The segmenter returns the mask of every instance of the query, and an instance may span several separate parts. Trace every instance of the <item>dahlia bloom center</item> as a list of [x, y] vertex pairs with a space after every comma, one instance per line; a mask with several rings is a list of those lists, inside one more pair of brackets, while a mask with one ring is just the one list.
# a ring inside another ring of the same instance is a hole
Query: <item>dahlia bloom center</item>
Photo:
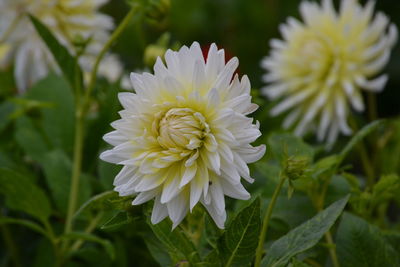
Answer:
[[190, 108], [172, 108], [166, 112], [159, 122], [159, 134], [157, 138], [160, 145], [161, 146], [166, 149], [173, 148], [194, 150], [199, 148], [202, 146], [204, 138], [210, 134], [210, 130], [209, 125], [205, 122], [205, 118], [201, 113], [197, 112]]

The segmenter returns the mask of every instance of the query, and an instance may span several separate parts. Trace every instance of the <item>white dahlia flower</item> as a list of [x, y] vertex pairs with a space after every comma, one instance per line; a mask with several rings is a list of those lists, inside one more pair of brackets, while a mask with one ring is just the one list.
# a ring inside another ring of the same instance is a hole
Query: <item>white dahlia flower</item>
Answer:
[[[14, 75], [17, 87], [20, 92], [24, 91], [36, 81], [46, 76], [50, 70], [58, 70], [55, 62], [50, 52], [35, 30], [27, 15], [32, 14], [44, 23], [58, 39], [65, 46], [74, 54], [73, 42], [78, 39], [85, 39], [90, 38], [90, 42], [79, 62], [84, 71], [90, 72], [96, 57], [109, 37], [109, 33], [113, 28], [113, 23], [110, 17], [98, 12], [99, 7], [108, 1], [106, 0], [0, 0], [0, 45], [3, 51], [0, 55], [0, 68], [14, 64]], [[111, 56], [106, 56], [105, 61], [107, 65], [112, 67], [100, 67], [99, 74], [106, 77], [116, 77], [115, 70], [121, 70], [120, 63], [115, 58], [107, 59]]]
[[248, 199], [250, 196], [241, 183], [241, 177], [252, 183], [247, 164], [256, 161], [262, 157], [265, 151], [265, 145], [254, 147], [249, 145], [261, 135], [258, 123], [253, 124], [253, 119], [246, 116], [257, 109], [257, 105], [251, 103], [250, 83], [246, 75], [240, 81], [237, 74], [232, 78], [238, 64], [238, 58], [233, 58], [225, 64], [224, 50], [219, 50], [213, 43], [205, 60], [199, 45], [196, 41], [190, 48], [184, 46], [177, 52], [168, 50], [165, 55], [166, 67], [159, 57], [154, 66], [154, 75], [147, 73], [139, 74], [131, 73], [131, 81], [136, 93], [119, 93], [119, 99], [124, 109], [120, 113], [121, 119], [111, 124], [116, 130], [105, 135], [104, 140], [116, 147], [101, 154], [101, 159], [124, 166], [114, 181], [115, 189], [122, 196], [138, 194], [132, 203], [137, 206], [154, 198], [154, 204], [151, 220], [154, 225], [169, 216], [175, 228], [199, 201], [204, 206], [219, 227], [223, 229], [226, 216], [224, 195], [238, 199]]
[[262, 89], [263, 93], [271, 99], [281, 99], [280, 103], [271, 110], [271, 114], [274, 116], [290, 110], [283, 123], [286, 128], [296, 124], [295, 133], [302, 136], [308, 130], [316, 130], [319, 141], [327, 138], [328, 143], [333, 143], [340, 132], [346, 135], [351, 134], [351, 130], [347, 123], [347, 119], [351, 109], [360, 112], [364, 110], [364, 104], [361, 91], [380, 92], [384, 87], [388, 78], [386, 74], [376, 77], [387, 63], [390, 57], [391, 49], [397, 40], [397, 29], [382, 12], [378, 12], [374, 15], [374, 2], [370, 1], [363, 7], [353, 0], [342, 0], [339, 12], [335, 11], [331, 0], [324, 0], [321, 6], [313, 2], [303, 1], [300, 6], [300, 12], [304, 23], [290, 17], [286, 24], [280, 26], [280, 30], [284, 40], [272, 39], [270, 55], [262, 61], [262, 66], [268, 73], [262, 78], [270, 85]]

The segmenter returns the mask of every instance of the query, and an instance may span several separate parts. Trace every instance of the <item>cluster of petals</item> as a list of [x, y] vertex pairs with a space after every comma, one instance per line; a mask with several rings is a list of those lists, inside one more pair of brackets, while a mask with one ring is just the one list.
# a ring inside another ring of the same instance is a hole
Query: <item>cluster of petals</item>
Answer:
[[[48, 74], [51, 70], [58, 71], [57, 66], [50, 52], [35, 30], [28, 16], [30, 14], [36, 17], [50, 29], [60, 42], [74, 54], [76, 49], [73, 44], [79, 41], [90, 40], [79, 62], [83, 70], [89, 72], [93, 65], [96, 57], [109, 37], [109, 33], [114, 27], [111, 17], [102, 14], [97, 10], [108, 0], [0, 0], [0, 67], [4, 68], [14, 65], [14, 75], [17, 87], [20, 92], [24, 91], [34, 83]], [[107, 55], [99, 70], [101, 75], [113, 81], [120, 77], [122, 69], [118, 60], [115, 55]]]
[[295, 126], [295, 134], [302, 135], [310, 130], [316, 132], [320, 141], [327, 139], [328, 143], [334, 143], [339, 133], [346, 135], [352, 134], [347, 122], [351, 109], [360, 112], [364, 110], [362, 91], [379, 92], [384, 88], [388, 78], [386, 74], [378, 75], [389, 60], [391, 51], [397, 39], [397, 29], [381, 11], [374, 14], [374, 1], [370, 1], [363, 7], [354, 0], [342, 0], [339, 11], [336, 11], [331, 0], [323, 0], [321, 4], [315, 2], [303, 1], [300, 6], [300, 11], [303, 22], [291, 17], [279, 28], [284, 40], [272, 39], [270, 55], [262, 61], [262, 66], [268, 73], [262, 78], [269, 85], [263, 88], [263, 93], [273, 100], [277, 99], [279, 103], [270, 111], [273, 116], [279, 115], [289, 110], [282, 125], [286, 128]]
[[154, 66], [154, 74], [145, 73], [141, 74], [131, 73], [131, 80], [135, 93], [119, 93], [119, 99], [124, 109], [119, 112], [121, 118], [111, 124], [115, 130], [105, 135], [103, 139], [115, 147], [102, 153], [100, 157], [106, 161], [124, 166], [114, 180], [115, 190], [122, 196], [136, 195], [132, 205], [138, 205], [153, 199], [154, 203], [151, 220], [154, 225], [169, 216], [175, 228], [191, 210], [200, 202], [212, 217], [218, 227], [223, 228], [226, 219], [225, 202], [225, 195], [237, 199], [248, 199], [250, 196], [241, 183], [241, 178], [253, 183], [247, 164], [256, 161], [262, 157], [265, 151], [265, 146], [254, 147], [250, 144], [261, 135], [258, 123], [254, 124], [253, 119], [246, 116], [257, 109], [257, 105], [251, 103], [249, 79], [244, 75], [240, 80], [235, 71], [238, 66], [238, 58], [233, 58], [226, 63], [223, 49], [219, 50], [213, 43], [205, 60], [198, 42], [194, 42], [190, 47], [183, 46], [179, 51], [168, 50], [165, 55], [165, 65], [159, 57]]

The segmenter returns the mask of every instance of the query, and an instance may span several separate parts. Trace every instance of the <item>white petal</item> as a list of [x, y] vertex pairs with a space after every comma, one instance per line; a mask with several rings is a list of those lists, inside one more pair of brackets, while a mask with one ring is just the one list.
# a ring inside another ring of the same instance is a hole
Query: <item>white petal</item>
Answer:
[[180, 183], [179, 188], [181, 188], [187, 184], [192, 180], [195, 175], [197, 171], [197, 165], [195, 162], [194, 164], [188, 167], [183, 166], [184, 169], [182, 178]]
[[152, 224], [156, 224], [163, 220], [168, 214], [168, 210], [166, 206], [166, 205], [160, 203], [160, 201], [159, 197], [155, 199], [151, 217], [151, 220]]
[[189, 210], [188, 207], [187, 195], [184, 190], [183, 192], [179, 194], [172, 200], [165, 205], [167, 205], [168, 213], [170, 218], [173, 223], [172, 229], [176, 228], [183, 219]]
[[225, 179], [221, 179], [221, 183], [224, 194], [232, 198], [244, 200], [250, 199], [250, 195], [245, 189], [241, 183], [235, 184], [233, 184], [229, 181]]
[[132, 201], [132, 205], [139, 205], [144, 203], [152, 199], [159, 193], [159, 189], [153, 189], [153, 190], [142, 192], [136, 196], [136, 198]]

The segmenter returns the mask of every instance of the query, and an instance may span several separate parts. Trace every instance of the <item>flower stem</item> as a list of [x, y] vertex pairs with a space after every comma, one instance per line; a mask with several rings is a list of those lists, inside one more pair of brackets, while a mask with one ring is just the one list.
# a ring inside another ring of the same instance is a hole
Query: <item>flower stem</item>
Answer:
[[93, 68], [91, 72], [89, 83], [84, 97], [84, 112], [86, 112], [88, 102], [89, 102], [90, 95], [94, 87], [96, 81], [99, 65], [102, 59], [111, 46], [116, 40], [127, 26], [129, 22], [137, 11], [138, 6], [136, 5], [134, 6], [133, 6], [125, 17], [115, 30], [98, 55], [94, 64]]
[[267, 211], [265, 215], [263, 220], [261, 233], [256, 252], [255, 267], [259, 267], [261, 263], [262, 256], [264, 249], [264, 244], [269, 223], [272, 213], [274, 207], [278, 196], [286, 179], [286, 175], [285, 177], [281, 172], [278, 184], [273, 194], [270, 202], [268, 206]]
[[65, 233], [69, 233], [72, 229], [72, 223], [73, 215], [75, 211], [79, 192], [79, 180], [81, 173], [82, 156], [83, 144], [84, 133], [83, 126], [84, 119], [82, 109], [78, 107], [76, 114], [75, 139], [73, 161], [73, 166], [70, 191], [65, 229]]
[[3, 224], [5, 225], [0, 225], [0, 230], [4, 240], [5, 245], [7, 248], [13, 262], [14, 266], [18, 267], [23, 266], [20, 261], [21, 257], [17, 247], [13, 239], [12, 234], [7, 226], [8, 225]]
[[[107, 51], [124, 30], [135, 13], [138, 6], [133, 6], [106, 43], [98, 55], [94, 64], [91, 74], [89, 84], [84, 94], [84, 97], [82, 101], [80, 100], [79, 89], [77, 92], [78, 94], [76, 104], [76, 111], [75, 116], [76, 122], [74, 140], [74, 146], [73, 165], [69, 198], [66, 222], [64, 232], [68, 233], [72, 231], [72, 226], [73, 216], [76, 209], [79, 192], [79, 179], [81, 175], [82, 155], [84, 139], [84, 122], [90, 103], [90, 95], [95, 85], [98, 68], [101, 61]], [[67, 241], [62, 245], [64, 245], [63, 249], [66, 249], [68, 245]]]
[[325, 237], [326, 243], [327, 241], [329, 253], [332, 261], [333, 266], [336, 267], [340, 267], [340, 265], [337, 256], [336, 250], [336, 246], [333, 240], [330, 230], [328, 230], [324, 235]]
[[[340, 265], [337, 256], [336, 250], [336, 246], [333, 240], [330, 230], [328, 230], [324, 235], [327, 245], [330, 257], [331, 257], [332, 263], [334, 267], [340, 267]], [[329, 179], [325, 181], [321, 190], [319, 190], [320, 194], [319, 193], [318, 198], [313, 200], [314, 205], [316, 208], [318, 212], [319, 212], [323, 211], [324, 207], [325, 199], [327, 190], [331, 179]]]
[[[104, 212], [100, 212], [92, 219], [87, 227], [84, 231], [86, 233], [91, 233], [96, 227], [102, 218], [103, 218]], [[83, 245], [84, 241], [80, 239], [81, 240], [77, 240], [71, 247], [71, 250], [72, 252], [77, 250]]]

